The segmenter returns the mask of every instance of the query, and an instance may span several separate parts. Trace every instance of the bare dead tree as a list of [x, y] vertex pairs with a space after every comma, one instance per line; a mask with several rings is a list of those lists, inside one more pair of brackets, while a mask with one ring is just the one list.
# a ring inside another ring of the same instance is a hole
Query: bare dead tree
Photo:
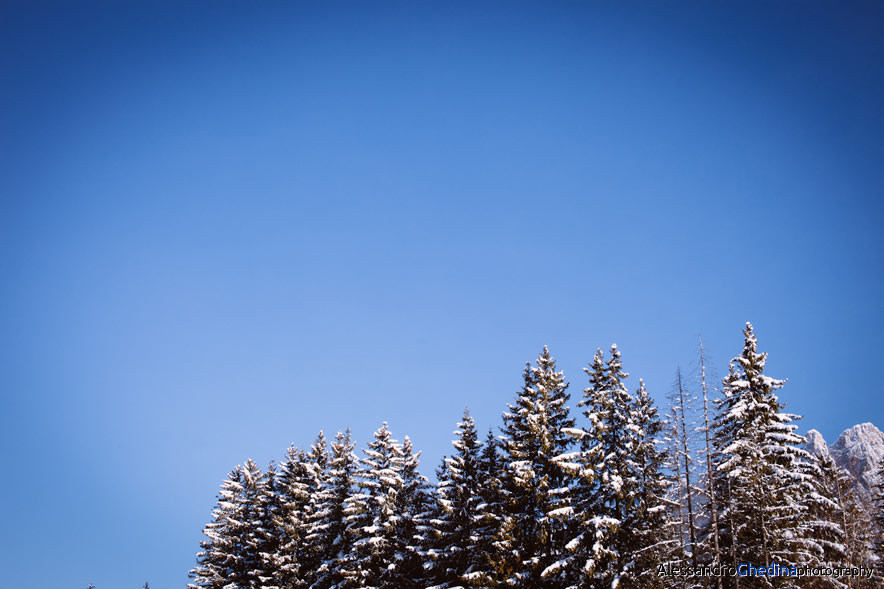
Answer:
[[[706, 374], [706, 357], [702, 337], [698, 336], [700, 361], [700, 379], [702, 399], [703, 425], [705, 440], [706, 480], [709, 505], [712, 522], [713, 552], [714, 564], [721, 564], [721, 559], [719, 540], [718, 512], [714, 489], [712, 458], [712, 446], [710, 432], [709, 405], [709, 395]], [[716, 576], [716, 584], [718, 589], [722, 588], [722, 577]]]
[[680, 454], [683, 464], [683, 471], [685, 491], [685, 499], [688, 522], [688, 534], [690, 547], [691, 561], [693, 565], [697, 567], [697, 543], [696, 522], [693, 501], [694, 490], [691, 482], [692, 460], [690, 450], [687, 413], [688, 409], [689, 395], [684, 385], [680, 368], [677, 368], [674, 395], [674, 408], [678, 425], [678, 440], [680, 448]]

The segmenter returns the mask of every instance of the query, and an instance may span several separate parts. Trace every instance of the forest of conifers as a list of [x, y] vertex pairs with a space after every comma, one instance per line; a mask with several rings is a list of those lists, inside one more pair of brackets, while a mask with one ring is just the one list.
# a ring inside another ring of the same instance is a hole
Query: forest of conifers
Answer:
[[630, 392], [618, 348], [597, 352], [586, 369], [587, 383], [572, 412], [565, 379], [547, 348], [524, 371], [524, 386], [504, 413], [500, 431], [481, 436], [467, 410], [457, 426], [452, 454], [438, 467], [434, 486], [418, 470], [418, 455], [407, 436], [398, 443], [385, 422], [360, 454], [347, 429], [328, 441], [321, 431], [310, 449], [288, 448], [283, 460], [262, 470], [251, 459], [234, 469], [223, 483], [191, 576], [193, 588], [268, 588], [581, 587], [600, 588], [725, 587], [882, 587], [881, 571], [870, 573], [882, 552], [884, 494], [880, 488], [872, 505], [858, 497], [848, 476], [830, 458], [809, 454], [777, 392], [785, 383], [764, 374], [766, 354], [759, 352], [753, 327], [746, 324], [743, 349], [732, 361], [722, 382], [709, 382], [701, 343], [696, 378], [683, 378], [679, 372], [666, 410], [657, 409], [642, 381]]

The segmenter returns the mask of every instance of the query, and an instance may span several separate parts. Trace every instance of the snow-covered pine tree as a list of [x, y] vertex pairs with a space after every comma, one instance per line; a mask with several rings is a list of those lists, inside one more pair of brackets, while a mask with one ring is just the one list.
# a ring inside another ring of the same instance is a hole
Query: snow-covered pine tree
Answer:
[[[764, 374], [767, 355], [758, 351], [756, 338], [751, 324], [747, 323], [744, 332], [744, 346], [741, 354], [731, 361], [729, 375], [723, 381], [723, 393], [714, 427], [714, 445], [716, 452], [716, 497], [722, 497], [719, 518], [721, 546], [723, 553], [729, 553], [734, 563], [744, 562], [767, 566], [777, 563], [785, 566], [806, 560], [802, 538], [795, 532], [803, 529], [803, 495], [809, 491], [804, 465], [810, 457], [799, 447], [804, 439], [794, 433], [797, 416], [780, 412], [784, 408], [775, 393], [786, 381], [774, 379]], [[764, 582], [776, 586], [790, 583], [787, 577], [767, 577]]]
[[276, 478], [276, 501], [279, 505], [275, 510], [273, 522], [278, 546], [272, 560], [274, 574], [273, 585], [285, 589], [309, 586], [303, 578], [309, 569], [302, 567], [302, 561], [305, 550], [306, 522], [306, 508], [310, 501], [310, 473], [304, 452], [291, 445], [287, 450], [285, 458], [279, 468], [279, 474]]
[[198, 565], [189, 573], [194, 582], [187, 586], [193, 589], [202, 588], [219, 589], [233, 587], [248, 589], [262, 587], [262, 582], [258, 576], [261, 568], [261, 559], [257, 549], [258, 539], [256, 532], [263, 526], [260, 499], [263, 493], [261, 471], [250, 458], [243, 465], [236, 467], [222, 484], [217, 505], [212, 514], [212, 520], [203, 530], [208, 539], [201, 542], [203, 551], [198, 554]]
[[[857, 494], [853, 481], [848, 473], [836, 465], [830, 455], [815, 455], [811, 468], [814, 491], [805, 497], [805, 503], [808, 513], [804, 524], [807, 529], [803, 536], [815, 549], [808, 564], [818, 566], [841, 566], [874, 568], [873, 546], [874, 526], [871, 516]], [[806, 586], [815, 588], [846, 587], [853, 589], [868, 589], [881, 586], [882, 580], [879, 570], [878, 578], [869, 579], [857, 578], [840, 580], [830, 577], [809, 578]]]
[[331, 447], [324, 483], [312, 498], [311, 503], [314, 507], [308, 517], [306, 543], [310, 546], [311, 552], [319, 564], [315, 571], [314, 581], [311, 587], [315, 589], [328, 589], [339, 586], [343, 581], [339, 564], [342, 558], [350, 552], [349, 543], [346, 535], [345, 508], [346, 501], [353, 491], [358, 460], [354, 452], [354, 445], [349, 427], [345, 432], [338, 432], [335, 441], [331, 443]]
[[374, 433], [374, 439], [363, 451], [365, 455], [356, 474], [359, 488], [347, 499], [345, 513], [350, 551], [342, 557], [341, 572], [344, 579], [343, 587], [365, 587], [396, 586], [386, 584], [389, 578], [395, 576], [395, 567], [399, 545], [397, 534], [401, 516], [398, 512], [397, 497], [405, 485], [402, 473], [402, 448], [392, 437], [386, 422]]
[[579, 526], [568, 547], [572, 554], [569, 565], [573, 578], [582, 587], [652, 587], [657, 584], [656, 567], [665, 552], [665, 540], [662, 536], [665, 526], [665, 479], [661, 472], [663, 457], [656, 445], [656, 438], [662, 426], [647, 392], [641, 384], [635, 396], [630, 395], [622, 381], [629, 376], [623, 371], [620, 351], [614, 344], [611, 349], [611, 357], [606, 363], [602, 351], [598, 350], [586, 372], [591, 382], [579, 404], [589, 422], [587, 428], [571, 428], [567, 431], [581, 440], [580, 452], [562, 455], [561, 462], [578, 475], [574, 496], [575, 520]]
[[449, 529], [448, 516], [439, 494], [439, 488], [447, 479], [449, 475], [447, 465], [448, 456], [443, 456], [435, 470], [435, 474], [437, 483], [431, 498], [431, 503], [426, 521], [426, 528], [422, 550], [423, 566], [429, 589], [443, 589], [448, 586], [449, 578], [447, 571], [446, 538]]
[[471, 571], [462, 576], [464, 585], [472, 587], [498, 587], [500, 577], [495, 564], [502, 560], [497, 557], [499, 535], [505, 507], [505, 501], [503, 487], [504, 465], [500, 450], [500, 443], [490, 427], [481, 450], [479, 461], [478, 489], [481, 502], [476, 508], [476, 519], [473, 531], [475, 552], [479, 557]]
[[445, 459], [439, 472], [436, 498], [439, 508], [431, 523], [434, 538], [432, 555], [433, 585], [440, 587], [454, 587], [465, 583], [465, 576], [486, 568], [486, 553], [482, 553], [477, 546], [477, 528], [482, 522], [483, 513], [481, 509], [484, 502], [480, 491], [481, 463], [481, 447], [473, 418], [469, 415], [469, 410], [465, 408], [463, 417], [454, 433], [457, 437], [451, 442], [455, 449], [454, 455]]
[[314, 515], [319, 508], [319, 502], [324, 488], [328, 459], [327, 442], [324, 434], [321, 430], [308, 453], [291, 447], [287, 451], [286, 460], [282, 463], [274, 494], [276, 498], [271, 506], [273, 510], [273, 526], [277, 547], [270, 561], [272, 565], [272, 585], [281, 589], [289, 589], [312, 586], [323, 560], [320, 544], [306, 541]]
[[634, 422], [637, 427], [634, 454], [638, 474], [633, 503], [624, 526], [629, 533], [628, 543], [624, 551], [634, 564], [629, 582], [623, 584], [624, 589], [629, 586], [649, 589], [662, 586], [662, 581], [657, 575], [657, 566], [664, 561], [675, 541], [666, 536], [666, 495], [668, 484], [663, 471], [665, 460], [664, 453], [658, 448], [660, 436], [663, 426], [653, 401], [645, 387], [642, 379], [634, 396]]
[[324, 555], [320, 544], [309, 541], [312, 523], [318, 514], [324, 507], [322, 499], [329, 485], [329, 463], [330, 459], [327, 438], [321, 429], [306, 456], [305, 460], [308, 500], [303, 509], [302, 522], [302, 531], [304, 542], [299, 554], [299, 560], [301, 572], [301, 580], [308, 587], [313, 585], [317, 579], [317, 573], [324, 561]]
[[423, 566], [424, 550], [429, 537], [429, 520], [432, 514], [428, 480], [419, 471], [419, 460], [420, 452], [415, 451], [410, 438], [406, 434], [402, 444], [397, 466], [403, 481], [402, 487], [396, 495], [395, 508], [396, 517], [393, 531], [394, 543], [394, 559], [393, 566], [388, 568], [384, 581], [388, 586], [406, 589], [416, 589], [426, 587], [428, 579]]
[[876, 560], [876, 567], [879, 577], [884, 581], [884, 462], [883, 460], [878, 472], [878, 482], [875, 487], [873, 501], [873, 513], [875, 538], [873, 543]]
[[[616, 431], [609, 431], [610, 413], [615, 411], [612, 401], [610, 376], [602, 351], [598, 349], [589, 367], [583, 370], [589, 376], [590, 386], [583, 391], [584, 396], [577, 404], [589, 422], [586, 427], [567, 427], [562, 430], [580, 442], [579, 451], [565, 451], [554, 459], [570, 475], [572, 490], [572, 520], [571, 537], [566, 546], [566, 553], [559, 563], [565, 574], [565, 582], [570, 586], [589, 587], [602, 586], [611, 580], [606, 573], [610, 562], [617, 558], [612, 539], [621, 521], [611, 516], [604, 504], [607, 498], [602, 492], [612, 490], [609, 477], [602, 483], [600, 479], [604, 471], [608, 477], [605, 461], [614, 456], [607, 453], [611, 447]], [[620, 400], [624, 408], [628, 406], [628, 394]]]
[[497, 552], [496, 568], [502, 573], [504, 582], [514, 587], [561, 587], [564, 570], [557, 565], [565, 556], [565, 547], [568, 537], [568, 521], [571, 515], [569, 478], [555, 458], [568, 451], [572, 439], [563, 431], [573, 427], [574, 422], [569, 415], [567, 385], [562, 372], [557, 371], [555, 361], [545, 346], [534, 367], [526, 363], [523, 388], [503, 416], [502, 445], [506, 467], [504, 478], [506, 503], [499, 541], [505, 552]]
[[[845, 503], [849, 483], [846, 473], [841, 472], [829, 455], [814, 455], [812, 461], [805, 466], [812, 480], [813, 490], [802, 499], [807, 513], [804, 523], [805, 529], [802, 534], [805, 539], [809, 559], [803, 563], [812, 566], [843, 566], [848, 564], [847, 512]], [[807, 586], [815, 589], [848, 587], [838, 579], [830, 577], [807, 579]]]
[[272, 589], [281, 588], [280, 559], [282, 552], [283, 529], [280, 527], [285, 509], [281, 488], [279, 474], [275, 464], [272, 460], [262, 477], [261, 488], [261, 494], [258, 498], [258, 507], [261, 525], [255, 530], [255, 548], [259, 558], [259, 567], [257, 571], [257, 577], [262, 582], [261, 588]]

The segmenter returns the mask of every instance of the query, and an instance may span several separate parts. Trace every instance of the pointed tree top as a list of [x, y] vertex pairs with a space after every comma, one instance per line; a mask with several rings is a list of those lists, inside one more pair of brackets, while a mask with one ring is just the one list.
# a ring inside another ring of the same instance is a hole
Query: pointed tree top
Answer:
[[261, 474], [260, 469], [256, 463], [249, 457], [242, 466], [241, 470], [247, 481], [250, 483], [260, 478]]
[[390, 443], [396, 443], [397, 440], [392, 439], [392, 435], [390, 430], [388, 426], [388, 422], [384, 421], [381, 426], [374, 434], [375, 438], [378, 440], [386, 440]]
[[747, 347], [750, 343], [750, 341], [753, 345], [753, 351], [757, 346], [757, 339], [754, 332], [754, 328], [750, 322], [746, 322], [746, 325], [743, 331]]
[[741, 355], [734, 360], [745, 369], [749, 368], [750, 366], [759, 371], [763, 371], [767, 357], [767, 353], [758, 353], [758, 344], [754, 329], [751, 323], [747, 322], [746, 327], [743, 331], [744, 337], [744, 346]]

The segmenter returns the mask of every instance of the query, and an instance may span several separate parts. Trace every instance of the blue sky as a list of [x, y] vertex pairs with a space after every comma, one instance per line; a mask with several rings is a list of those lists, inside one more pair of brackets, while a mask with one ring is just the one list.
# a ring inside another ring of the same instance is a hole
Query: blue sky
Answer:
[[581, 370], [597, 348], [618, 343], [633, 387], [640, 376], [661, 402], [679, 365], [689, 370], [701, 332], [719, 375], [740, 348], [743, 322], [754, 322], [772, 375], [789, 379], [781, 398], [831, 442], [844, 428], [867, 420], [884, 427], [881, 386], [876, 374], [883, 345], [884, 45], [881, 3], [560, 3], [556, 4], [192, 2], [123, 7], [117, 3], [50, 4], [13, 0], [0, 6], [0, 449], [4, 464], [0, 500], [6, 506], [0, 555], [5, 584], [32, 587], [182, 587], [223, 476], [248, 456], [264, 464], [290, 444], [308, 445], [320, 427], [331, 433], [350, 424], [360, 443], [384, 420], [423, 450], [427, 475], [448, 450], [453, 426], [468, 402], [482, 430], [494, 425], [520, 384], [522, 366], [548, 344], [578, 397], [586, 382]]

